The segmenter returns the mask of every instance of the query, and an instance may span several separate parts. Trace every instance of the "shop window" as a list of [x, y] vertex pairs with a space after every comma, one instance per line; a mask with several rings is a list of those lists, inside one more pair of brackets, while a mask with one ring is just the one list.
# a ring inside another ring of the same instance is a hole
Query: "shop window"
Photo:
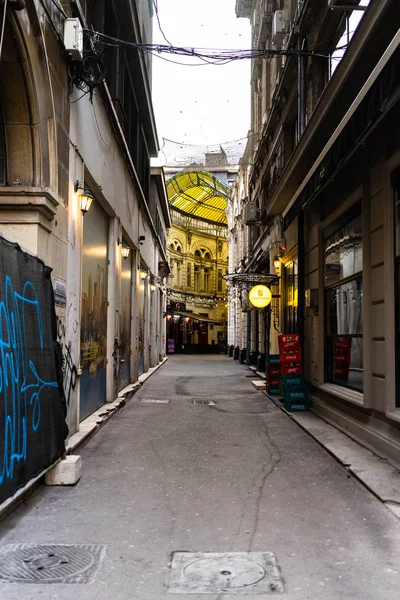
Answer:
[[5, 146], [4, 129], [1, 112], [0, 110], [0, 186], [6, 185], [6, 155]]
[[285, 333], [297, 333], [298, 298], [298, 264], [297, 259], [285, 265], [285, 296], [284, 319], [284, 329]]
[[[329, 382], [355, 389], [359, 391], [363, 391], [363, 307], [362, 260], [362, 219], [360, 211], [354, 219], [347, 215], [351, 220], [344, 224], [336, 223], [337, 229], [325, 239], [324, 249], [325, 269], [326, 343], [326, 377]], [[346, 214], [340, 221], [346, 220]]]

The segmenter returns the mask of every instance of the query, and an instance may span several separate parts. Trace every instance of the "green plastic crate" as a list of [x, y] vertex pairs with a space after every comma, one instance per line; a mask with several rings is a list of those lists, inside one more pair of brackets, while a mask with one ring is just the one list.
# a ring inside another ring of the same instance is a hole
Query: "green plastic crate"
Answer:
[[309, 397], [307, 388], [304, 385], [300, 387], [290, 388], [286, 388], [284, 396], [284, 408], [290, 412], [300, 411], [304, 411], [309, 410]]
[[278, 354], [268, 354], [266, 357], [266, 363], [269, 364], [280, 364], [280, 355]]
[[301, 374], [293, 375], [281, 375], [281, 381], [283, 390], [284, 389], [296, 387], [303, 387], [304, 385], [304, 376], [305, 375]]
[[278, 386], [268, 386], [267, 389], [267, 393], [270, 395], [280, 395], [280, 387]]
[[289, 400], [285, 398], [284, 401], [284, 408], [289, 412], [293, 412], [308, 411], [310, 407], [309, 404], [309, 399], [305, 400], [302, 402], [299, 400], [293, 399], [295, 400]]

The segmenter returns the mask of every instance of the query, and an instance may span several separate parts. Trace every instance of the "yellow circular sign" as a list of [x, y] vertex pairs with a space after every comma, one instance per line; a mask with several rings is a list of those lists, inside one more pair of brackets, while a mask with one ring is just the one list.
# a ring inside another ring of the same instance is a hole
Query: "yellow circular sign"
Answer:
[[271, 301], [272, 297], [272, 293], [270, 289], [263, 285], [255, 285], [249, 292], [249, 300], [253, 306], [259, 308], [263, 308], [269, 305]]

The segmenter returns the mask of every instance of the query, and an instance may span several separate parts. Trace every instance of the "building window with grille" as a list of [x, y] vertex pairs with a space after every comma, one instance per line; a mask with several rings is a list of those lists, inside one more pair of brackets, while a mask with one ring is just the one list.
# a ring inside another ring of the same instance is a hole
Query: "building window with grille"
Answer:
[[199, 285], [200, 267], [198, 266], [194, 266], [194, 289], [195, 291], [199, 291]]
[[187, 287], [190, 288], [191, 288], [191, 265], [189, 262], [187, 265]]
[[296, 259], [285, 265], [285, 296], [284, 319], [284, 329], [285, 333], [297, 333], [298, 321], [297, 317], [298, 311], [298, 261]]
[[363, 392], [363, 293], [362, 270], [362, 221], [360, 205], [356, 205], [350, 212], [345, 215], [325, 232], [324, 239], [325, 285], [325, 319], [326, 341], [326, 377], [329, 382], [351, 388]]

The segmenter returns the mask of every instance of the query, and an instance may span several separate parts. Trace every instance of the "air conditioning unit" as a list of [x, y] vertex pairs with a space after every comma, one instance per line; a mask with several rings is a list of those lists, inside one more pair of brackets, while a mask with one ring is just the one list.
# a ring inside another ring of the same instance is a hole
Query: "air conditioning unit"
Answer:
[[285, 10], [279, 10], [274, 12], [272, 23], [272, 43], [282, 43], [283, 39], [288, 33], [289, 27], [289, 23], [286, 14]]
[[246, 225], [254, 224], [258, 222], [259, 220], [259, 209], [256, 203], [257, 202], [248, 202], [245, 207], [244, 210], [244, 220]]
[[66, 51], [70, 55], [73, 60], [77, 61], [81, 61], [83, 58], [83, 30], [79, 18], [66, 18], [64, 24], [64, 43]]

